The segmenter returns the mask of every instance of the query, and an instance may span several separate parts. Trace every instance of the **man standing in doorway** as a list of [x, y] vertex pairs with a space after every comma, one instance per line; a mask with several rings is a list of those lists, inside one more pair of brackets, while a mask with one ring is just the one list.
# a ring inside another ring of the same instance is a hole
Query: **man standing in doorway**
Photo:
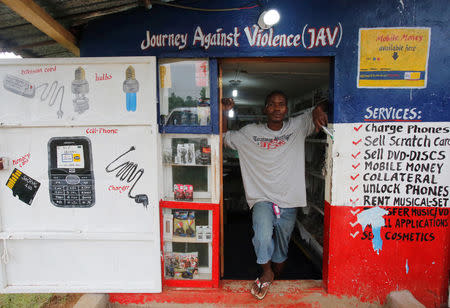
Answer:
[[237, 131], [227, 131], [227, 113], [234, 105], [233, 99], [229, 98], [222, 99], [222, 107], [224, 114], [222, 130], [224, 134], [224, 141], [225, 145], [238, 151], [246, 198], [252, 213], [254, 236], [252, 240], [257, 258], [257, 263], [261, 265], [263, 273], [252, 285], [251, 292], [257, 299], [263, 299], [275, 277], [281, 273], [287, 257], [289, 243], [296, 219], [297, 208], [306, 206], [306, 200], [304, 156], [304, 149], [305, 137], [314, 132], [314, 126], [317, 133], [326, 124], [328, 120], [324, 105], [318, 105], [314, 109], [295, 117], [284, 120], [288, 110], [288, 98], [282, 91], [273, 91], [266, 97], [264, 111], [267, 117], [267, 124], [250, 124]]

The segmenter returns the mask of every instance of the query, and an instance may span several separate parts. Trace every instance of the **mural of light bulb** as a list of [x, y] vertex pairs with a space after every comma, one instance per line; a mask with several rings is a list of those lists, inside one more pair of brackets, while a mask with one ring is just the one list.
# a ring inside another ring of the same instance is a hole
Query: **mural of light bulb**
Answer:
[[136, 94], [139, 90], [139, 83], [135, 78], [135, 69], [130, 65], [126, 70], [125, 75], [126, 79], [123, 83], [123, 90], [126, 94], [126, 107], [127, 111], [136, 111], [137, 105], [136, 98]]
[[89, 109], [89, 99], [85, 96], [89, 91], [89, 85], [85, 78], [85, 71], [82, 67], [78, 67], [75, 71], [75, 80], [72, 81], [71, 88], [72, 93], [75, 94], [75, 98], [73, 99], [74, 111], [80, 114], [84, 112]]

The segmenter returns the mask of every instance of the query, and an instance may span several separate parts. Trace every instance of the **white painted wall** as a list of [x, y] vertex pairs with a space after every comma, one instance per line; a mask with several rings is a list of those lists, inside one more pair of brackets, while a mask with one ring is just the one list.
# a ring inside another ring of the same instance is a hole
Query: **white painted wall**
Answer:
[[[0, 234], [2, 254], [1, 261], [1, 292], [161, 292], [161, 277], [159, 223], [159, 194], [161, 183], [159, 140], [156, 119], [156, 69], [154, 57], [135, 58], [33, 59], [0, 62], [0, 79], [4, 79], [7, 74], [14, 74], [33, 84], [58, 81], [58, 85], [64, 86], [63, 117], [58, 120], [56, 104], [50, 107], [47, 101], [40, 101], [42, 86], [33, 98], [24, 97], [0, 87], [0, 108], [5, 111], [0, 114], [0, 157], [6, 157], [10, 163], [8, 168], [0, 171], [0, 183], [7, 183], [15, 168], [41, 184], [30, 205], [13, 196], [13, 190], [4, 184], [0, 185]], [[54, 137], [81, 137], [90, 139], [93, 171], [95, 182], [95, 204], [88, 208], [60, 208], [50, 202], [48, 141]], [[135, 150], [118, 159], [112, 168], [128, 161], [137, 164], [137, 170], [142, 168], [144, 172], [131, 194], [147, 194], [149, 202], [147, 208], [128, 196], [128, 192], [136, 180], [121, 180], [115, 176], [118, 170], [109, 173], [105, 169], [108, 164], [133, 146]], [[88, 93], [90, 108], [81, 114], [76, 113], [73, 107], [71, 87], [75, 69], [80, 66], [85, 69], [90, 88]], [[131, 64], [135, 68], [140, 87], [137, 96], [137, 110], [133, 112], [126, 110], [124, 93], [122, 89], [126, 68]], [[95, 76], [105, 73], [112, 78], [95, 82]], [[39, 70], [43, 72], [22, 75], [22, 70]], [[46, 67], [54, 67], [56, 71], [44, 72]]]
[[[445, 122], [369, 122], [334, 124], [333, 165], [332, 205], [361, 206], [379, 205], [390, 206], [400, 205], [395, 203], [395, 198], [408, 198], [417, 202], [429, 202], [425, 204], [418, 204], [414, 206], [425, 206], [437, 208], [450, 206], [448, 201], [450, 190], [450, 124]], [[428, 189], [439, 191], [437, 195], [422, 192]], [[373, 190], [373, 186], [367, 191], [369, 185], [378, 185], [379, 192]], [[414, 185], [420, 189], [418, 193], [408, 185]], [[374, 198], [384, 198], [381, 202]], [[439, 203], [434, 204], [433, 198]]]

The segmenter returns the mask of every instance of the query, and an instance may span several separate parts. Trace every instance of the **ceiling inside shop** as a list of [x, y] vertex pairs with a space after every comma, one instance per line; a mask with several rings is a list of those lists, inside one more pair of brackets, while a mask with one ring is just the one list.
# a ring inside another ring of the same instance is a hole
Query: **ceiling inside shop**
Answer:
[[[329, 62], [326, 58], [314, 63], [290, 61], [285, 59], [280, 59], [279, 62], [273, 59], [267, 60], [271, 62], [258, 61], [238, 62], [225, 62], [222, 66], [222, 71], [223, 97], [232, 97], [232, 89], [238, 89], [238, 96], [234, 98], [237, 105], [263, 105], [266, 95], [274, 90], [280, 90], [286, 93], [289, 99], [295, 99], [310, 94], [315, 90], [319, 88], [328, 86], [329, 78]], [[237, 80], [238, 85], [234, 86]]]

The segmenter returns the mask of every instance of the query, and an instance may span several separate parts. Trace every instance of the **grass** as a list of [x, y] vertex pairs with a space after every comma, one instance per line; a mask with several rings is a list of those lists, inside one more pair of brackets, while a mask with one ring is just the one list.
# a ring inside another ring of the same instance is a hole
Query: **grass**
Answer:
[[42, 308], [45, 304], [49, 302], [52, 297], [52, 294], [0, 294], [0, 308]]

